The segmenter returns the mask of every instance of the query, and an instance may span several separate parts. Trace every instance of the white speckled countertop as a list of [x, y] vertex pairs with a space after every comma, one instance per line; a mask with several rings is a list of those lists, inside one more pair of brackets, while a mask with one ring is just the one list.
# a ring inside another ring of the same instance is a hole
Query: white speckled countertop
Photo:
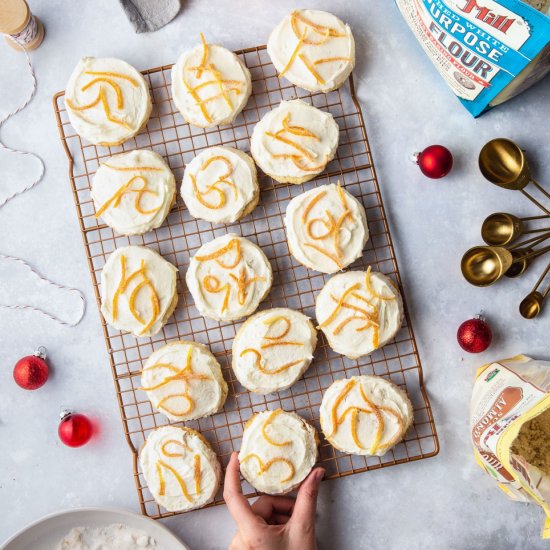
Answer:
[[[522, 280], [507, 280], [489, 289], [472, 288], [460, 277], [459, 260], [465, 249], [479, 241], [479, 225], [485, 216], [497, 210], [533, 216], [534, 208], [520, 196], [491, 186], [482, 179], [477, 168], [477, 155], [483, 143], [496, 136], [510, 136], [528, 150], [533, 171], [541, 182], [550, 182], [550, 123], [550, 78], [504, 106], [474, 121], [435, 72], [391, 1], [309, 1], [187, 0], [177, 20], [154, 34], [135, 35], [116, 1], [81, 2], [33, 0], [30, 5], [46, 26], [46, 41], [32, 56], [38, 79], [38, 94], [31, 106], [5, 127], [2, 137], [7, 144], [36, 151], [47, 161], [46, 177], [38, 188], [15, 199], [0, 211], [0, 252], [25, 258], [51, 279], [83, 289], [90, 304], [84, 321], [75, 329], [63, 328], [32, 312], [0, 311], [0, 541], [37, 517], [65, 508], [107, 505], [138, 511], [130, 454], [124, 439], [112, 379], [69, 183], [67, 160], [60, 143], [51, 103], [53, 93], [63, 88], [75, 63], [83, 55], [122, 57], [139, 69], [172, 63], [182, 50], [196, 43], [199, 30], [233, 50], [265, 42], [272, 25], [295, 6], [329, 9], [351, 24], [357, 43], [357, 66], [354, 73], [383, 193], [440, 438], [441, 453], [435, 458], [324, 483], [319, 501], [318, 533], [321, 549], [409, 549], [546, 548], [538, 536], [543, 514], [537, 507], [510, 502], [474, 462], [468, 435], [468, 408], [474, 368], [486, 361], [521, 353], [548, 359], [549, 310], [536, 321], [524, 321], [517, 312], [518, 303], [531, 287], [544, 262], [539, 262]], [[194, 549], [226, 548], [235, 527], [224, 506], [183, 515], [166, 522]], [[78, 305], [57, 291], [40, 286], [20, 271], [4, 266], [0, 268], [0, 303], [21, 299], [62, 313]], [[0, 112], [17, 106], [30, 84], [22, 56], [0, 43]], [[37, 392], [25, 392], [14, 385], [10, 376], [15, 361], [41, 345], [48, 347], [53, 374], [47, 385]], [[91, 444], [77, 450], [64, 447], [56, 437], [57, 417], [61, 407], [70, 407], [95, 417], [101, 429]], [[454, 340], [457, 326], [483, 308], [497, 334], [492, 348], [478, 357], [463, 353]], [[454, 173], [442, 181], [427, 180], [408, 159], [411, 153], [432, 143], [443, 143], [455, 153]], [[36, 172], [32, 159], [0, 153], [0, 197]]]

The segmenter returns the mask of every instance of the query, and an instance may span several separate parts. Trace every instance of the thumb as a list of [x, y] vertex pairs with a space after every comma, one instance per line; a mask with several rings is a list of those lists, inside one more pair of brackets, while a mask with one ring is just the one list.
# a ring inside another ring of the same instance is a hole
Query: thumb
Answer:
[[293, 526], [301, 529], [307, 532], [313, 533], [315, 529], [315, 518], [318, 492], [320, 483], [326, 471], [322, 468], [315, 468], [308, 476], [299, 489], [291, 519]]

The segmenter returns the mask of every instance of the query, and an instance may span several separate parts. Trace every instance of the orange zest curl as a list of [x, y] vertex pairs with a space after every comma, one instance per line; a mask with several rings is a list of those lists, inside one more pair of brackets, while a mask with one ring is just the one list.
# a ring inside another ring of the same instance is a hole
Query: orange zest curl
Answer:
[[318, 246], [310, 243], [305, 243], [304, 246], [314, 249], [320, 253], [324, 255], [334, 262], [338, 267], [340, 269], [342, 269], [342, 265], [338, 258], [333, 254]]
[[[298, 38], [299, 34], [296, 29], [297, 29], [297, 23], [298, 21], [303, 24], [314, 32], [324, 37], [337, 38], [342, 38], [348, 36], [344, 33], [339, 33], [336, 29], [316, 23], [307, 18], [298, 11], [294, 11], [291, 15], [292, 28]], [[318, 44], [320, 43], [311, 42], [311, 44]]]
[[201, 459], [200, 455], [196, 454], [194, 457], [194, 469], [195, 491], [198, 496], [201, 492]]
[[238, 301], [241, 306], [245, 304], [246, 298], [246, 290], [249, 285], [257, 281], [265, 281], [265, 277], [255, 276], [249, 279], [248, 278], [246, 272], [245, 267], [243, 266], [238, 278], [232, 273], [230, 273], [230, 276], [237, 286], [238, 292]]
[[283, 127], [282, 131], [286, 131], [292, 134], [300, 136], [312, 138], [316, 141], [320, 141], [320, 137], [305, 128], [300, 126], [290, 125], [289, 123], [290, 117], [290, 113], [287, 113], [282, 122]]
[[117, 99], [117, 108], [122, 109], [124, 104], [122, 91], [119, 85], [111, 79], [102, 77], [99, 77], [92, 80], [82, 87], [81, 91], [85, 91], [93, 86], [98, 82], [102, 82], [112, 87], [116, 93]]
[[[204, 171], [208, 166], [214, 162], [223, 162], [226, 166], [226, 172], [222, 175], [213, 183], [208, 186], [205, 191], [200, 191], [198, 187], [196, 177], [192, 174], [189, 175], [192, 183], [194, 192], [198, 201], [204, 206], [211, 209], [219, 209], [224, 207], [226, 203], [226, 199], [224, 191], [219, 187], [221, 184], [225, 184], [233, 189], [235, 200], [238, 196], [238, 190], [235, 184], [227, 179], [230, 177], [234, 169], [230, 161], [226, 157], [219, 155], [210, 158], [202, 165], [199, 171]], [[210, 203], [203, 197], [207, 195], [213, 191], [218, 194], [219, 200], [216, 204]]]
[[[124, 255], [121, 255], [121, 279], [113, 297], [112, 309], [113, 319], [116, 320], [118, 313], [118, 299], [127, 289], [130, 282], [135, 278], [141, 276], [142, 280], [133, 290], [129, 299], [129, 307], [130, 311], [134, 317], [140, 324], [145, 325], [140, 334], [144, 333], [150, 328], [157, 318], [160, 312], [160, 305], [157, 293], [153, 285], [146, 274], [145, 260], [141, 260], [140, 268], [133, 273], [128, 278], [126, 275], [126, 259]], [[145, 287], [150, 290], [150, 298], [152, 309], [152, 314], [150, 320], [146, 323], [142, 318], [140, 314], [135, 307], [135, 301], [140, 290]]]
[[270, 469], [273, 464], [280, 462], [285, 463], [289, 468], [290, 474], [285, 478], [280, 480], [281, 483], [285, 483], [293, 478], [295, 474], [295, 470], [294, 466], [290, 460], [286, 458], [282, 457], [275, 457], [271, 459], [264, 463], [258, 455], [254, 453], [250, 453], [250, 454], [244, 457], [240, 462], [242, 464], [251, 458], [254, 458], [258, 463], [259, 467], [259, 471], [258, 475], [261, 475]]
[[191, 452], [191, 448], [182, 442], [173, 439], [166, 441], [162, 444], [161, 448], [161, 452], [167, 457], [179, 458], [184, 456], [184, 453], [179, 453], [169, 452], [165, 449], [169, 445], [175, 445], [180, 447], [187, 451]]
[[[195, 259], [199, 262], [214, 260], [224, 269], [233, 269], [239, 264], [242, 259], [241, 245], [238, 239], [231, 239], [228, 244], [216, 251], [210, 254], [199, 256], [195, 256]], [[236, 250], [235, 259], [232, 264], [225, 264], [220, 261], [220, 257], [224, 255], [228, 252], [234, 248]]]
[[223, 301], [221, 311], [223, 314], [227, 309], [231, 290], [231, 286], [228, 282], [224, 285], [221, 285], [220, 280], [216, 276], [212, 275], [208, 275], [204, 277], [203, 282], [204, 287], [207, 292], [214, 293], [225, 292], [224, 300]]
[[[127, 193], [136, 193], [134, 204], [135, 210], [144, 215], [157, 213], [161, 209], [161, 205], [153, 209], [144, 210], [141, 205], [141, 199], [146, 194], [151, 194], [158, 197], [158, 193], [147, 188], [147, 179], [140, 175], [136, 175], [129, 180], [118, 189], [98, 210], [95, 215], [95, 219], [99, 217], [111, 206], [117, 208], [120, 204], [122, 197]], [[141, 186], [136, 189], [132, 189], [132, 185], [136, 180], [141, 180]]]
[[281, 366], [277, 368], [272, 370], [266, 370], [262, 364], [261, 365], [262, 357], [261, 353], [257, 350], [253, 348], [247, 348], [241, 352], [240, 357], [242, 357], [247, 354], [251, 353], [255, 355], [255, 367], [261, 372], [268, 375], [275, 375], [301, 363], [303, 360], [294, 361]]
[[266, 429], [268, 428], [278, 415], [282, 413], [281, 409], [273, 411], [265, 422], [262, 427], [262, 434], [265, 440], [270, 444], [274, 446], [282, 447], [285, 446], [293, 444], [290, 440], [282, 442], [276, 442], [267, 434]]
[[320, 200], [325, 196], [327, 192], [324, 190], [319, 193], [308, 203], [303, 212], [302, 217], [302, 221], [304, 224], [307, 220], [310, 212], [316, 203]]
[[282, 333], [275, 336], [270, 336], [264, 335], [263, 339], [272, 340], [278, 340], [285, 337], [289, 332], [291, 328], [291, 321], [288, 317], [282, 316], [276, 316], [269, 319], [264, 320], [263, 323], [268, 326], [268, 330], [272, 326], [280, 321], [283, 321], [285, 326]]
[[382, 301], [388, 301], [395, 300], [396, 296], [395, 295], [389, 296], [383, 296], [375, 292], [372, 286], [371, 277], [371, 270], [372, 272], [371, 266], [369, 266], [366, 273], [366, 286], [371, 295], [378, 299]]
[[192, 502], [192, 499], [187, 490], [185, 482], [176, 469], [171, 466], [163, 461], [159, 459], [156, 464], [157, 469], [157, 473], [159, 474], [160, 483], [159, 496], [165, 496], [165, 482], [162, 476], [162, 472], [161, 467], [169, 471], [176, 479], [181, 489], [182, 493], [189, 502]]
[[308, 59], [302, 54], [298, 54], [299, 59], [303, 62], [304, 65], [312, 75], [319, 84], [323, 85], [325, 82], [324, 80], [315, 69], [314, 67]]
[[[184, 393], [180, 393], [178, 394], [171, 394], [162, 398], [158, 403], [156, 408], [164, 410], [174, 416], [184, 416], [188, 414], [194, 410], [194, 402], [188, 394]], [[165, 403], [169, 400], [175, 398], [182, 398], [186, 400], [189, 404], [187, 409], [183, 411], [177, 411], [168, 407]]]
[[265, 134], [269, 137], [276, 140], [286, 144], [294, 148], [299, 151], [302, 155], [306, 157], [310, 160], [314, 160], [315, 156], [308, 150], [292, 140], [281, 136], [281, 135], [267, 131]]
[[314, 65], [316, 65], [341, 61], [351, 62], [352, 60], [351, 58], [347, 57], [331, 57], [329, 58], [323, 58], [319, 59], [314, 62]]
[[133, 87], [138, 87], [138, 82], [133, 78], [127, 75], [124, 75], [120, 73], [111, 72], [93, 71], [86, 71], [85, 74], [89, 75], [105, 77], [118, 78], [125, 80], [131, 83]]

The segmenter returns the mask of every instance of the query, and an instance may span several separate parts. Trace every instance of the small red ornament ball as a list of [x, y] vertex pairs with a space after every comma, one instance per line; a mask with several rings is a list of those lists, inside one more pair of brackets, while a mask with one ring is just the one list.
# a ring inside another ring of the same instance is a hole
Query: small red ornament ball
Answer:
[[92, 438], [93, 428], [91, 421], [85, 415], [68, 411], [63, 411], [61, 414], [61, 421], [58, 428], [58, 434], [61, 441], [66, 445], [72, 447], [79, 447], [84, 445]]
[[415, 160], [423, 174], [428, 177], [434, 179], [444, 178], [451, 170], [453, 165], [453, 157], [450, 151], [445, 147], [441, 145], [432, 145], [415, 155]]
[[458, 329], [457, 334], [457, 340], [462, 349], [470, 353], [479, 353], [485, 351], [490, 345], [493, 337], [491, 328], [483, 318], [478, 316], [462, 323]]
[[39, 388], [45, 384], [49, 375], [49, 368], [45, 360], [46, 356], [45, 352], [45, 348], [39, 348], [34, 355], [24, 357], [17, 362], [13, 371], [13, 377], [16, 383], [22, 388], [28, 390], [34, 390]]

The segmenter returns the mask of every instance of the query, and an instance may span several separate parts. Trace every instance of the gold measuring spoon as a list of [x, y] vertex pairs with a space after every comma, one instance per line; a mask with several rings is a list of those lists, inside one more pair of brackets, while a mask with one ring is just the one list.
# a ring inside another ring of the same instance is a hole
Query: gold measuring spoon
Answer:
[[519, 218], [511, 214], [499, 212], [492, 214], [485, 219], [482, 225], [481, 232], [482, 239], [489, 245], [498, 246], [504, 246], [514, 241], [522, 235], [550, 231], [550, 228], [526, 230], [524, 222], [532, 220], [543, 219], [550, 219], [547, 215]]
[[519, 308], [520, 314], [527, 319], [532, 319], [539, 315], [544, 300], [550, 291], [550, 283], [542, 294], [537, 290], [540, 285], [550, 270], [550, 262], [547, 267], [538, 280], [532, 290], [521, 302]]
[[479, 157], [479, 166], [482, 173], [485, 178], [492, 183], [509, 190], [519, 190], [530, 200], [546, 213], [550, 215], [550, 211], [523, 189], [531, 182], [550, 200], [550, 194], [539, 184], [532, 178], [531, 173], [523, 152], [518, 145], [509, 139], [502, 138], [498, 138], [490, 141], [482, 147]]
[[504, 276], [504, 275], [514, 264], [535, 258], [550, 251], [550, 245], [539, 250], [533, 250], [523, 253], [515, 258], [513, 252], [503, 247], [487, 246], [478, 246], [470, 249], [464, 254], [461, 263], [461, 270], [464, 277], [470, 284], [481, 287], [493, 284]]

